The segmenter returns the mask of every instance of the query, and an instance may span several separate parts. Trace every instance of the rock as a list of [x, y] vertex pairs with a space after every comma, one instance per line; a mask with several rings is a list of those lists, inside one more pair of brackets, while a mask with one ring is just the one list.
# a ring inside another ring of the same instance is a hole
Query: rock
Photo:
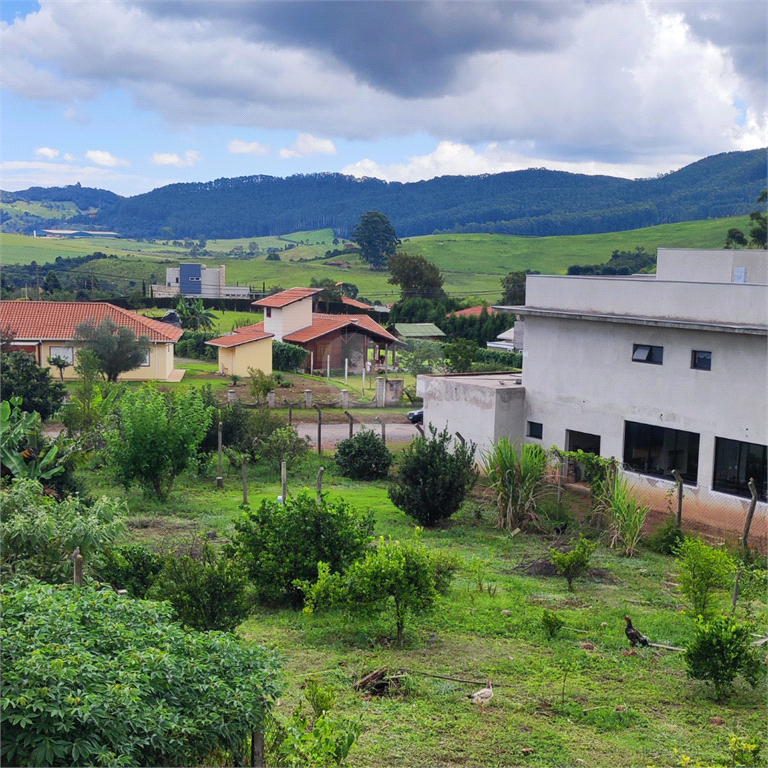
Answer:
[[521, 749], [522, 754], [525, 756], [532, 754], [535, 751], [534, 748], [529, 747], [525, 747]]
[[501, 614], [509, 616], [510, 614], [511, 616], [511, 612], [512, 611], [504, 609], [506, 610], [501, 610]]

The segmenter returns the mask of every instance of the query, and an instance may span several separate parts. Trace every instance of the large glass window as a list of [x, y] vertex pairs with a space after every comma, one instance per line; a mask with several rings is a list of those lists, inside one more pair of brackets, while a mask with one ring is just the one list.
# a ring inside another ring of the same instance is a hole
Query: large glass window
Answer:
[[628, 469], [641, 473], [673, 479], [672, 470], [676, 469], [687, 483], [697, 483], [699, 447], [699, 434], [652, 425], [626, 421], [624, 440], [624, 463]]
[[715, 442], [715, 458], [713, 484], [714, 490], [749, 498], [751, 494], [748, 487], [748, 480], [753, 477], [760, 500], [766, 500], [768, 468], [768, 448], [763, 445], [716, 437]]

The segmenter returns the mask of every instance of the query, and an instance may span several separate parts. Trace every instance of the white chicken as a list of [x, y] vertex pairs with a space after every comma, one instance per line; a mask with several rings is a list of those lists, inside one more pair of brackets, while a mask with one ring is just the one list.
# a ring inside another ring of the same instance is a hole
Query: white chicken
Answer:
[[486, 687], [479, 690], [467, 696], [476, 704], [480, 706], [482, 712], [484, 712], [485, 706], [489, 703], [493, 696], [492, 682], [490, 677], [488, 678]]

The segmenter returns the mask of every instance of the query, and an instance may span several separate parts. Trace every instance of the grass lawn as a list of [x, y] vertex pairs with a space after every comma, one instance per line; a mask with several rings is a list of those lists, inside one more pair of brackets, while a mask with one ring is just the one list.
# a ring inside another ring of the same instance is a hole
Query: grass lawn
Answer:
[[[238, 629], [243, 638], [278, 648], [286, 659], [289, 688], [279, 710], [285, 714], [293, 708], [307, 676], [320, 676], [338, 692], [335, 714], [360, 720], [364, 732], [346, 760], [349, 766], [461, 765], [466, 766], [624, 766], [679, 765], [676, 749], [707, 766], [728, 759], [727, 738], [731, 732], [745, 738], [765, 733], [766, 690], [763, 684], [754, 690], [739, 682], [732, 698], [716, 703], [703, 683], [687, 679], [682, 653], [641, 649], [630, 656], [623, 630], [625, 612], [656, 643], [685, 647], [692, 635], [693, 620], [682, 612], [673, 559], [641, 549], [637, 558], [625, 559], [601, 545], [593, 557], [593, 565], [605, 570], [599, 578], [577, 581], [571, 594], [562, 578], [525, 575], [517, 566], [546, 555], [552, 537], [524, 533], [511, 538], [493, 527], [494, 512], [474, 497], [447, 526], [423, 532], [425, 544], [455, 552], [466, 565], [433, 615], [407, 623], [405, 647], [395, 648], [392, 616], [366, 621], [337, 612], [311, 616], [292, 610], [260, 609]], [[153, 543], [212, 529], [227, 538], [243, 497], [237, 468], [218, 491], [213, 476], [180, 478], [168, 500], [162, 504], [134, 489], [125, 495], [132, 515], [128, 538]], [[333, 461], [325, 456], [324, 491], [375, 512], [376, 535], [412, 537], [414, 523], [389, 502], [385, 483], [352, 482], [337, 475]], [[412, 670], [405, 693], [373, 699], [354, 691], [351, 685], [365, 673], [384, 666]], [[280, 494], [275, 468], [253, 467], [249, 471], [249, 499], [252, 505]], [[480, 686], [415, 673], [427, 673], [476, 681], [493, 678], [495, 695], [484, 715], [465, 697]], [[289, 492], [313, 487], [320, 459], [313, 455], [303, 467], [289, 472]], [[541, 627], [542, 609], [557, 611], [569, 627], [550, 640]], [[87, 472], [93, 493], [122, 494], [101, 472]], [[571, 509], [584, 510], [585, 497], [572, 494], [565, 502]], [[765, 623], [766, 605], [753, 605], [761, 625]], [[722, 594], [721, 607], [728, 606], [728, 595]], [[722, 718], [722, 725], [712, 725], [710, 718]]]

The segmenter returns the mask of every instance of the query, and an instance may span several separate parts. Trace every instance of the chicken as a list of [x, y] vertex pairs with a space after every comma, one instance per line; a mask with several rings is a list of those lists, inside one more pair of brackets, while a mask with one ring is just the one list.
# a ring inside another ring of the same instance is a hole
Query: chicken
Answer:
[[485, 708], [485, 707], [490, 701], [493, 696], [493, 692], [491, 678], [488, 678], [486, 687], [479, 690], [472, 694], [467, 695], [474, 703], [479, 705], [483, 713]]
[[632, 624], [630, 617], [624, 616], [626, 622], [625, 633], [630, 643], [633, 647], [637, 645], [648, 646], [650, 643], [649, 639], [641, 634]]

